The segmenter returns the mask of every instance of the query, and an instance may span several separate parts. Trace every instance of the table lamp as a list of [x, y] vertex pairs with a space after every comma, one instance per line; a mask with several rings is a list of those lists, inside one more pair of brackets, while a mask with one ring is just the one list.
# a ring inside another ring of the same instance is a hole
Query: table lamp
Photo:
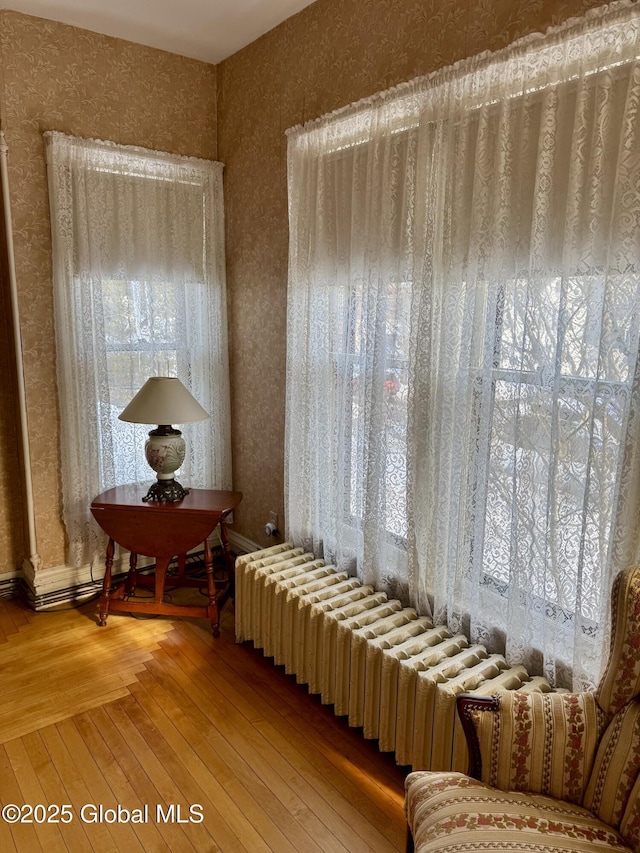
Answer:
[[178, 502], [189, 492], [174, 479], [174, 473], [183, 463], [185, 456], [185, 442], [180, 431], [173, 428], [170, 424], [196, 422], [210, 417], [179, 379], [171, 377], [150, 377], [118, 417], [125, 422], [145, 424], [158, 424], [157, 428], [150, 431], [145, 446], [146, 460], [157, 475], [157, 481], [150, 488], [143, 501]]

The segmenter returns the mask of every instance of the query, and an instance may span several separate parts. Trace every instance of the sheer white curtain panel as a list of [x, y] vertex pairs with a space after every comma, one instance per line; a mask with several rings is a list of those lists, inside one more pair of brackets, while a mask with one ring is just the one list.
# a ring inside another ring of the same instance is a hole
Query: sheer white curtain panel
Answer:
[[150, 375], [178, 376], [210, 415], [208, 420], [182, 427], [187, 444], [187, 457], [179, 475], [184, 485], [229, 489], [231, 482], [230, 430], [222, 179], [222, 164], [51, 132], [45, 134], [48, 171], [53, 251], [53, 288], [56, 337], [63, 511], [69, 546], [68, 563], [82, 565], [95, 558], [99, 539], [88, 508], [92, 498], [105, 489], [122, 483], [153, 481], [153, 473], [144, 459], [144, 442], [150, 426], [123, 423], [117, 416]]
[[383, 93], [289, 133], [290, 265], [289, 269], [286, 473], [288, 535], [395, 595], [407, 591], [413, 605], [561, 686], [588, 687], [597, 679], [607, 638], [607, 599], [614, 574], [638, 557], [640, 267], [640, 3], [619, 2], [494, 54], [486, 54]]

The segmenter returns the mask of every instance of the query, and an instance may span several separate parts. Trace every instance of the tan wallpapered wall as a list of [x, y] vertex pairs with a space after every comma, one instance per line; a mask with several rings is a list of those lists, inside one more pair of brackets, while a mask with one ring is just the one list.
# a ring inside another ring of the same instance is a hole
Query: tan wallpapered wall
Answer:
[[234, 487], [244, 492], [244, 500], [237, 514], [236, 529], [261, 545], [269, 542], [263, 532], [269, 509], [284, 514], [283, 469], [287, 264], [286, 129], [396, 84], [486, 50], [497, 49], [526, 34], [548, 28], [600, 4], [601, 0], [344, 0], [320, 0], [218, 66], [218, 155], [225, 164], [225, 197], [227, 224], [227, 261], [230, 314]]
[[[51, 281], [51, 251], [46, 172], [42, 131], [53, 129], [80, 136], [105, 139], [209, 159], [216, 158], [216, 66], [15, 12], [1, 11], [0, 16], [1, 74], [0, 97], [1, 119], [9, 147], [9, 171], [26, 388], [38, 551], [45, 568], [65, 563], [65, 540], [62, 522], [58, 462], [58, 414], [55, 387], [55, 354]], [[27, 551], [21, 523], [16, 523], [15, 508], [22, 502], [12, 497], [12, 482], [21, 477], [17, 451], [15, 388], [9, 401], [0, 382], [0, 573], [19, 566]], [[12, 357], [6, 317], [0, 322], [0, 364], [10, 370]], [[6, 277], [2, 276], [2, 308], [8, 302]]]
[[[2, 124], [10, 146], [12, 196], [34, 478], [38, 548], [46, 567], [64, 563], [64, 533], [60, 518], [53, 332], [48, 204], [41, 132], [47, 128], [204, 157], [216, 157], [216, 117], [219, 159], [224, 162], [232, 395], [234, 487], [245, 493], [236, 518], [235, 530], [261, 544], [269, 543], [263, 532], [269, 509], [277, 511], [284, 526], [283, 469], [287, 257], [286, 128], [480, 51], [500, 48], [516, 38], [586, 12], [600, 0], [319, 0], [216, 68], [162, 52], [12, 12], [0, 12]], [[13, 567], [22, 548], [21, 530], [17, 533], [7, 476], [18, 476], [15, 430], [2, 388], [0, 405], [0, 571]], [[0, 358], [3, 365], [11, 364], [3, 327], [0, 323]]]

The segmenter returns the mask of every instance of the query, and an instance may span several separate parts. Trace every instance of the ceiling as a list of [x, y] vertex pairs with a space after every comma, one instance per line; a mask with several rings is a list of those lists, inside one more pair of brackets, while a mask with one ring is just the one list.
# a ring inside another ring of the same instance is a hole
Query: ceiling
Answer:
[[3, 7], [76, 26], [212, 63], [217, 63], [251, 42], [306, 6], [314, 0], [110, 0], [106, 3], [102, 0], [8, 0]]

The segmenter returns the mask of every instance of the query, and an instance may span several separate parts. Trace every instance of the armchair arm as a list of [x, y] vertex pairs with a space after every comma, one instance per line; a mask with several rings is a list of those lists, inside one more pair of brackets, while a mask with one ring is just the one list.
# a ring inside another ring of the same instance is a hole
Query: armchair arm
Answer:
[[468, 775], [481, 781], [482, 775], [482, 758], [479, 739], [474, 717], [474, 712], [490, 711], [495, 713], [500, 709], [499, 695], [487, 696], [480, 696], [473, 694], [461, 694], [456, 698], [457, 709], [467, 744], [469, 756], [469, 762]]
[[457, 705], [469, 749], [471, 775], [492, 786], [506, 791], [517, 790], [544, 794], [575, 803], [581, 803], [592, 768], [596, 750], [607, 721], [592, 693], [526, 693], [506, 691], [491, 697], [463, 694], [458, 697]]

